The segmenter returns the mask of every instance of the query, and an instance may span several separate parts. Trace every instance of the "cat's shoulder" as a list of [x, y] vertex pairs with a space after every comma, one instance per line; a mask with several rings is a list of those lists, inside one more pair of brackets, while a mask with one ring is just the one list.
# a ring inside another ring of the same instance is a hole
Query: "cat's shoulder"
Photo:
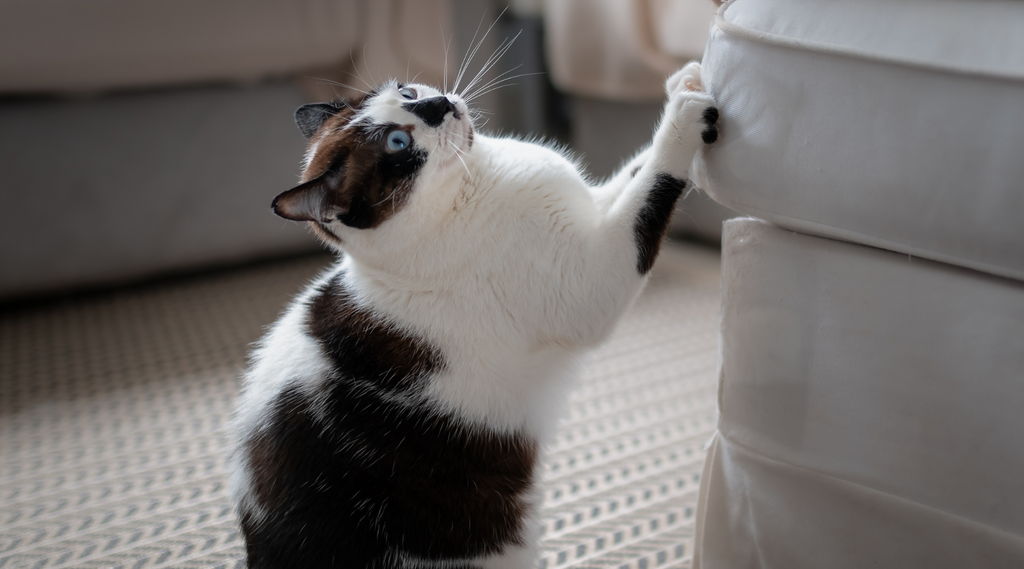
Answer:
[[571, 152], [568, 147], [555, 141], [539, 138], [523, 138], [516, 136], [481, 137], [482, 146], [489, 162], [499, 171], [516, 173], [531, 177], [567, 177], [584, 181], [580, 159]]
[[487, 169], [481, 175], [496, 192], [507, 197], [510, 201], [504, 204], [518, 210], [529, 211], [542, 209], [553, 202], [574, 201], [590, 202], [588, 188], [592, 182], [587, 176], [579, 160], [565, 148], [547, 141], [523, 139], [515, 137], [486, 138], [482, 152], [486, 157]]

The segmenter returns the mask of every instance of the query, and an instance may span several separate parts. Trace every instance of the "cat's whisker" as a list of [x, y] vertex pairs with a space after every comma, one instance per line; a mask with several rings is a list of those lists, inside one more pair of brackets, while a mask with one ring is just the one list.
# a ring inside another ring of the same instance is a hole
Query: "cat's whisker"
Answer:
[[503, 79], [510, 73], [512, 73], [522, 67], [522, 64], [515, 67], [502, 73], [490, 80], [486, 83], [482, 85], [478, 86], [472, 91], [466, 90], [468, 91], [464, 96], [464, 98], [469, 99], [473, 98], [475, 92], [488, 87], [494, 83]]
[[486, 16], [486, 10], [482, 16], [471, 42], [472, 49], [468, 51], [464, 59], [457, 75], [455, 83], [452, 89], [453, 92], [458, 92], [458, 87], [461, 81], [479, 50], [491, 31], [507, 10], [507, 6], [490, 25], [478, 42], [476, 38]]
[[[366, 80], [362, 75], [357, 64], [354, 59], [354, 53], [350, 48], [350, 61], [352, 65], [352, 69], [355, 71], [355, 75], [349, 72], [345, 73], [349, 75], [357, 78], [365, 84], [368, 88], [372, 90], [374, 86], [368, 82]], [[366, 47], [364, 43], [363, 49], [363, 53], [364, 65], [365, 63], [365, 51]]]
[[504, 55], [511, 48], [522, 33], [522, 29], [511, 38], [512, 39], [507, 38], [499, 45], [494, 54], [493, 53], [489, 65], [485, 65], [484, 74], [488, 71], [501, 60]]
[[450, 35], [448, 40], [446, 41], [444, 37], [444, 27], [442, 22], [439, 17], [438, 21], [439, 29], [441, 33], [442, 44], [444, 48], [443, 86], [442, 92], [447, 93], [448, 73], [448, 64], [449, 48], [455, 36]]
[[451, 141], [448, 142], [452, 147], [454, 151], [455, 156], [463, 165], [466, 172], [467, 176], [472, 176], [468, 166], [463, 158], [459, 148]]
[[473, 95], [473, 99], [477, 98], [499, 89], [510, 86], [518, 85], [518, 83], [506, 82], [522, 77], [543, 74], [541, 73], [531, 73], [529, 74], [525, 74], [519, 75], [505, 79], [503, 83], [494, 85], [488, 88], [481, 88]]
[[376, 207], [390, 200], [393, 200], [393, 208], [394, 206], [394, 202], [393, 199], [398, 188], [393, 188], [391, 193], [380, 201], [372, 205]]
[[[374, 87], [368, 83], [361, 75], [358, 71], [358, 68], [355, 67], [353, 62], [353, 69], [357, 73], [353, 73], [348, 71], [343, 71], [344, 74], [350, 77], [357, 79], [367, 85], [372, 89]], [[366, 93], [370, 93], [370, 90], [356, 89]]]
[[372, 91], [374, 85], [379, 85], [384, 82], [379, 78], [375, 78], [372, 73], [370, 66], [368, 65], [367, 56], [367, 51], [365, 43], [362, 52], [363, 65], [366, 70], [369, 75], [370, 73], [370, 79], [374, 80], [373, 84], [369, 84]]
[[477, 75], [463, 91], [463, 93], [472, 93], [475, 88], [479, 88], [480, 82], [484, 80], [485, 76], [498, 62], [507, 50], [513, 44], [509, 43], [504, 45], [500, 52], [496, 52], [480, 71]]
[[[490, 117], [480, 116], [474, 118], [474, 125], [477, 130], [484, 128], [490, 121]], [[493, 114], [492, 112], [488, 114]]]
[[512, 44], [506, 37], [499, 45], [496, 49], [487, 59], [478, 71], [471, 82], [464, 88], [463, 92], [467, 92], [471, 90], [473, 86], [477, 84], [498, 61]]
[[472, 81], [466, 87], [462, 92], [467, 92], [483, 78], [498, 62], [511, 47], [522, 32], [520, 30], [511, 40], [505, 39], [485, 62]]
[[[455, 82], [452, 90], [456, 92], [465, 72], [480, 46], [486, 37], [486, 33], [477, 43], [477, 36], [483, 23], [484, 17], [486, 17], [486, 10], [475, 31], [470, 43], [470, 49], [465, 53], [456, 76]], [[488, 28], [488, 33], [491, 28]]]
[[[320, 78], [310, 77], [310, 79], [333, 86], [341, 87], [367, 95], [370, 93], [365, 90], [356, 87], [349, 84], [344, 83], [324, 78]], [[335, 91], [336, 96], [338, 91]]]
[[518, 83], [502, 83], [504, 84], [497, 85], [491, 88], [484, 90], [476, 95], [476, 97], [480, 97], [484, 95], [488, 94], [492, 92], [506, 87], [518, 85]]
[[[519, 78], [546, 74], [543, 72], [532, 72], [506, 77], [499, 77], [480, 87], [466, 98], [467, 101], [471, 101], [498, 88], [515, 84], [509, 82]], [[508, 72], [514, 71], [522, 66], [518, 66]]]

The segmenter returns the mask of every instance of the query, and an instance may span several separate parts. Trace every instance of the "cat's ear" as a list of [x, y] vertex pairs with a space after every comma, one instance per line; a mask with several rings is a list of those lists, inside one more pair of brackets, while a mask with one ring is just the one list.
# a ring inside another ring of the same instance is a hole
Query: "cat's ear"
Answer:
[[312, 137], [319, 129], [326, 120], [336, 114], [346, 106], [342, 103], [313, 103], [301, 106], [295, 112], [295, 122], [299, 129], [306, 138]]
[[348, 213], [348, 207], [337, 203], [336, 196], [338, 195], [343, 178], [343, 172], [335, 169], [330, 169], [322, 175], [299, 185], [276, 196], [272, 203], [272, 208], [275, 214], [283, 218], [295, 221], [311, 221], [323, 223], [329, 223], [339, 216]]

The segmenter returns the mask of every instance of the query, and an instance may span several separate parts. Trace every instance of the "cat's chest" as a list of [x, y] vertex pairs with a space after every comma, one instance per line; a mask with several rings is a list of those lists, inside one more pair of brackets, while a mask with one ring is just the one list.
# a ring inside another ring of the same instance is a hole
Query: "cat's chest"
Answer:
[[[519, 431], [544, 441], [555, 423], [567, 389], [575, 375], [575, 357], [562, 349], [540, 348], [534, 336], [519, 329], [523, 323], [509, 322], [508, 310], [492, 300], [475, 306], [471, 301], [445, 303], [435, 297], [397, 300], [384, 295], [368, 302], [366, 292], [356, 290], [344, 269], [325, 282], [306, 304], [304, 323], [296, 332], [312, 339], [320, 353], [319, 358], [330, 362], [330, 382], [346, 382], [377, 393], [382, 400], [442, 411], [469, 424], [485, 426], [506, 432]], [[326, 385], [321, 379], [309, 378], [311, 389]], [[379, 306], [390, 300], [390, 311]]]

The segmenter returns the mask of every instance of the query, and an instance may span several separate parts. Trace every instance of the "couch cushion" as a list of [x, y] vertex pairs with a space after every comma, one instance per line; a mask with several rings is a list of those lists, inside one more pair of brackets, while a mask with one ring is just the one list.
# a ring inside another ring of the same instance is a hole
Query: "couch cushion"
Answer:
[[1020, 374], [1024, 366], [1024, 283], [877, 249], [794, 233], [750, 218], [726, 221], [723, 242], [723, 296], [719, 439], [702, 481], [701, 533], [698, 537], [702, 568], [737, 567], [787, 568], [1024, 567], [1024, 383]]
[[729, 207], [801, 231], [845, 239], [1024, 280], [1024, 62], [1024, 3], [999, 1], [863, 0], [857, 2], [780, 0], [734, 0], [721, 8], [704, 57], [704, 83], [718, 101], [723, 116], [720, 141], [704, 154], [699, 179], [714, 199]]
[[363, 4], [354, 0], [177, 0], [170, 2], [151, 0], [7, 0], [0, 2], [0, 93], [50, 93], [81, 92], [213, 81], [248, 81], [318, 68], [309, 75], [324, 76], [322, 69], [352, 71], [361, 66], [365, 68], [341, 80], [362, 87], [361, 78], [405, 77], [407, 73], [420, 74], [420, 81], [440, 84], [444, 78], [445, 42], [451, 33], [452, 11], [449, 0], [424, 0], [416, 2], [381, 0]]
[[34, 295], [75, 288], [109, 286], [177, 272], [317, 249], [317, 244], [304, 226], [275, 217], [269, 208], [274, 195], [296, 184], [297, 163], [307, 142], [295, 127], [290, 111], [305, 102], [303, 93], [289, 81], [279, 81], [255, 87], [216, 86], [72, 100], [22, 100], [0, 105], [0, 142], [5, 188], [0, 226], [0, 298]]
[[170, 2], [151, 0], [8, 0], [0, 4], [0, 92], [85, 91], [132, 86], [215, 80], [246, 80], [334, 62], [347, 55], [357, 38], [355, 1], [349, 0], [268, 0], [257, 2], [238, 0], [177, 0]]

